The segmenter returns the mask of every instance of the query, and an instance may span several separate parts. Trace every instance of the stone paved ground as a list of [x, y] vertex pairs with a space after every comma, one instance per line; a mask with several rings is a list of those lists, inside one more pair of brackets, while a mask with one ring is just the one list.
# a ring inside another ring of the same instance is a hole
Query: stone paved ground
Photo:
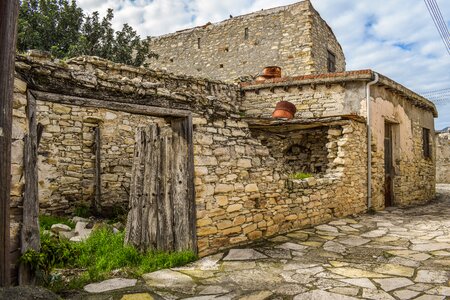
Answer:
[[439, 200], [428, 205], [407, 209], [392, 208], [375, 214], [337, 220], [310, 229], [300, 230], [273, 238], [262, 244], [245, 249], [233, 249], [227, 252], [208, 257], [185, 267], [154, 272], [143, 276], [147, 286], [166, 299], [293, 299], [297, 300], [314, 299], [450, 299], [450, 185], [442, 185], [438, 187], [440, 194]]
[[[95, 300], [111, 299], [115, 300], [194, 299], [202, 300], [211, 299], [269, 300], [282, 299], [308, 300], [313, 299], [335, 300], [360, 299], [450, 299], [450, 185], [439, 185], [438, 189], [439, 195], [438, 200], [428, 205], [406, 209], [393, 208], [376, 214], [336, 220], [310, 229], [300, 230], [276, 237], [257, 245], [244, 249], [235, 249], [205, 258], [188, 266], [145, 274], [142, 281], [136, 286], [114, 292], [98, 293], [104, 287], [90, 286], [96, 293], [85, 293], [72, 298]], [[111, 280], [100, 284], [110, 287]]]

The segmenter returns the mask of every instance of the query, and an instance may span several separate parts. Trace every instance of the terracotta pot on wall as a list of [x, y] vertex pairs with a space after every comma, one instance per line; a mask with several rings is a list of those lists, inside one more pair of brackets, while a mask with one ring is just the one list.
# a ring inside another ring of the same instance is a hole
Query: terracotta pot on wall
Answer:
[[259, 80], [266, 80], [276, 78], [281, 78], [281, 68], [277, 66], [264, 67], [262, 75], [261, 75], [256, 78], [257, 82]]
[[270, 67], [265, 67], [263, 71], [263, 76], [267, 77], [268, 78], [280, 78], [281, 76], [281, 68], [277, 66], [268, 66]]
[[275, 110], [272, 114], [273, 119], [274, 118], [282, 118], [293, 119], [294, 116], [296, 112], [296, 108], [294, 104], [290, 102], [286, 101], [281, 101], [277, 103]]

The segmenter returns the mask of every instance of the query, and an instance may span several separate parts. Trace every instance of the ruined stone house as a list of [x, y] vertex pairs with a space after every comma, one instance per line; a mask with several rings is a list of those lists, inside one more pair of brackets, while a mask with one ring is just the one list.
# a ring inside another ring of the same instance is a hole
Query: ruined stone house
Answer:
[[450, 128], [447, 128], [439, 132], [436, 132], [436, 183], [450, 183]]
[[[35, 52], [17, 56], [14, 107], [12, 166], [11, 251], [15, 258], [27, 247], [37, 212], [29, 207], [35, 205], [38, 193], [40, 212], [47, 214], [70, 214], [81, 205], [89, 205], [100, 198], [100, 207], [128, 207], [130, 197], [155, 197], [153, 213], [166, 222], [154, 222], [158, 232], [168, 232], [171, 239], [165, 247], [176, 247], [176, 233], [187, 237], [185, 245], [203, 255], [291, 230], [321, 223], [331, 219], [367, 211], [369, 207], [380, 210], [388, 206], [402, 206], [425, 203], [435, 196], [435, 166], [434, 117], [438, 116], [435, 106], [428, 100], [388, 78], [370, 70], [346, 71], [343, 52], [332, 32], [307, 0], [293, 5], [255, 13], [157, 38], [152, 41], [151, 48], [161, 55], [149, 65], [166, 71], [131, 67], [92, 57], [82, 57], [61, 62]], [[277, 102], [285, 100], [295, 104], [298, 112], [293, 120], [273, 119], [271, 115]], [[279, 78], [230, 83], [240, 77], [256, 76], [267, 65], [281, 66], [283, 75]], [[369, 89], [371, 138], [368, 145], [366, 93]], [[294, 179], [298, 173], [311, 173], [311, 178]], [[372, 146], [370, 171], [368, 167], [368, 146]], [[137, 196], [131, 186], [140, 186], [142, 193]]]

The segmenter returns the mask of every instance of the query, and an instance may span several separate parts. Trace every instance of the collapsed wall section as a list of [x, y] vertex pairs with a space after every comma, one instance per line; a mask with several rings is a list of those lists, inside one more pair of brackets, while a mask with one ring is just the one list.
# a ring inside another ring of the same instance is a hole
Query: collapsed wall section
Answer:
[[[324, 125], [316, 130], [304, 130], [305, 137], [312, 134], [320, 138], [317, 147], [324, 151], [328, 161], [326, 171], [303, 180], [292, 179], [292, 167], [285, 164], [285, 159], [268, 146], [267, 140], [276, 139], [268, 130], [259, 129], [255, 132], [247, 122], [230, 119], [221, 119], [211, 120], [204, 118], [197, 118], [194, 130], [194, 153], [197, 214], [197, 229], [199, 252], [204, 255], [233, 246], [291, 230], [325, 222], [333, 218], [362, 212], [366, 209], [365, 178], [359, 174], [365, 167], [365, 157], [364, 124], [352, 121], [345, 121], [338, 125]], [[285, 139], [289, 139], [290, 133], [278, 133], [277, 136], [285, 134]]]

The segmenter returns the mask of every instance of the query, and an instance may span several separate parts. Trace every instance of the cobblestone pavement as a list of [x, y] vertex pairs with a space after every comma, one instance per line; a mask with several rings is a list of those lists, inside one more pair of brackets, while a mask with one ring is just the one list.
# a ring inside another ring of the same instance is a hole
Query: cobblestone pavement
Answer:
[[278, 236], [258, 245], [243, 249], [233, 249], [226, 252], [204, 258], [199, 261], [184, 267], [150, 273], [143, 276], [147, 286], [166, 299], [243, 299], [248, 300], [271, 299], [405, 299], [450, 299], [450, 185], [439, 185], [438, 189], [440, 193], [438, 200], [428, 205], [405, 209], [391, 208], [375, 214], [337, 220], [309, 229], [295, 231], [288, 234]]
[[163, 270], [147, 274], [137, 284], [127, 279], [114, 279], [86, 286], [83, 293], [73, 295], [67, 299], [107, 300], [211, 299], [266, 300], [285, 299], [303, 300], [394, 299], [450, 299], [450, 185], [438, 185], [438, 199], [428, 205], [405, 209], [391, 208], [373, 215], [363, 215], [352, 218], [340, 219], [309, 229], [294, 231], [242, 249], [232, 249], [226, 252], [206, 257], [185, 267]]

